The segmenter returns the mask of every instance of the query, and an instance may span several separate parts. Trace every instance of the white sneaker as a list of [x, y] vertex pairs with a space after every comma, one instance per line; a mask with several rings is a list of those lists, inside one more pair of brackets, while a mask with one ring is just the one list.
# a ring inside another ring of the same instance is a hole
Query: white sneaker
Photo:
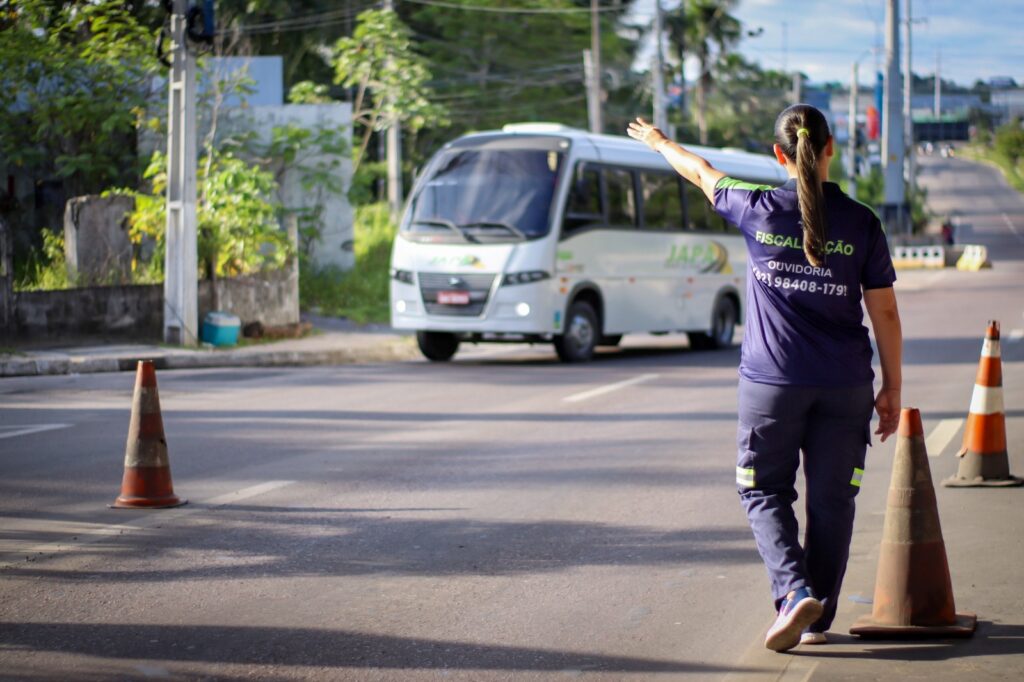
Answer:
[[828, 640], [824, 633], [805, 631], [800, 635], [800, 644], [818, 645], [827, 644]]
[[782, 604], [777, 619], [766, 635], [765, 644], [766, 648], [779, 652], [787, 651], [800, 643], [802, 632], [822, 615], [824, 608], [822, 602], [816, 599], [808, 588], [801, 588], [792, 592], [792, 597], [785, 599]]

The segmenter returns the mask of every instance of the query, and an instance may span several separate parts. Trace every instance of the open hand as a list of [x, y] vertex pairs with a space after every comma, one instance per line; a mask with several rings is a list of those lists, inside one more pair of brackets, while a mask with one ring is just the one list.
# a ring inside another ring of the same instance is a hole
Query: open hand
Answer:
[[880, 440], [883, 442], [897, 430], [901, 411], [901, 393], [899, 389], [888, 389], [884, 387], [879, 391], [875, 401], [875, 408], [879, 418], [879, 425], [874, 433], [881, 436]]
[[643, 118], [637, 117], [635, 121], [629, 123], [627, 130], [627, 134], [632, 138], [645, 143], [652, 149], [657, 151], [657, 146], [662, 142], [668, 139], [661, 130], [644, 120]]

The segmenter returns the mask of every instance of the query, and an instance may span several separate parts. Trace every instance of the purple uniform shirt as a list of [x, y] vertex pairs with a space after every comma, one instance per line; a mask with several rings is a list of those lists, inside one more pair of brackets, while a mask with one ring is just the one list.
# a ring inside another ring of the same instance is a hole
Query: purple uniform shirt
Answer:
[[823, 183], [826, 221], [826, 260], [820, 268], [809, 265], [802, 248], [802, 229], [795, 178], [777, 188], [754, 185], [726, 177], [716, 184], [714, 206], [719, 215], [739, 227], [745, 237], [749, 251], [745, 332], [741, 353], [740, 376], [754, 382], [777, 385], [841, 387], [870, 383], [874, 376], [871, 366], [872, 351], [867, 328], [863, 325], [862, 290], [891, 287], [896, 277], [881, 223], [872, 210], [847, 196], [835, 183]]

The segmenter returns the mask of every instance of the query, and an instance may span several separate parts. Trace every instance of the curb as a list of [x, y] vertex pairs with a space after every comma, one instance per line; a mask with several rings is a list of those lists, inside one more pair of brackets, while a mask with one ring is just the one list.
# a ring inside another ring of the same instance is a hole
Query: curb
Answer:
[[396, 340], [372, 347], [336, 348], [331, 350], [202, 352], [155, 355], [144, 354], [94, 358], [31, 358], [0, 361], [0, 378], [11, 377], [102, 373], [109, 372], [134, 371], [139, 360], [151, 360], [158, 370], [230, 367], [293, 367], [327, 365], [360, 364], [411, 360], [419, 357], [413, 345], [404, 340]]

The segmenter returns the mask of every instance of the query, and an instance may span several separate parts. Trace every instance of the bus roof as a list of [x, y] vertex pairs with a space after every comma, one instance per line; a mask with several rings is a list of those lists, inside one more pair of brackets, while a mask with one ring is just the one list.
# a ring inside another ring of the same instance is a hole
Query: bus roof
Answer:
[[[599, 134], [555, 123], [517, 123], [505, 125], [501, 130], [482, 131], [461, 137], [460, 142], [471, 142], [473, 137], [519, 136], [549, 136], [567, 139], [573, 144], [582, 142], [589, 143], [600, 161], [612, 164], [639, 165], [654, 168], [671, 168], [661, 155], [655, 152], [642, 143], [625, 136]], [[784, 183], [788, 175], [773, 157], [765, 154], [757, 154], [735, 149], [725, 149], [686, 144], [686, 148], [706, 159], [716, 168], [730, 175], [735, 175], [742, 179], [777, 184]]]

